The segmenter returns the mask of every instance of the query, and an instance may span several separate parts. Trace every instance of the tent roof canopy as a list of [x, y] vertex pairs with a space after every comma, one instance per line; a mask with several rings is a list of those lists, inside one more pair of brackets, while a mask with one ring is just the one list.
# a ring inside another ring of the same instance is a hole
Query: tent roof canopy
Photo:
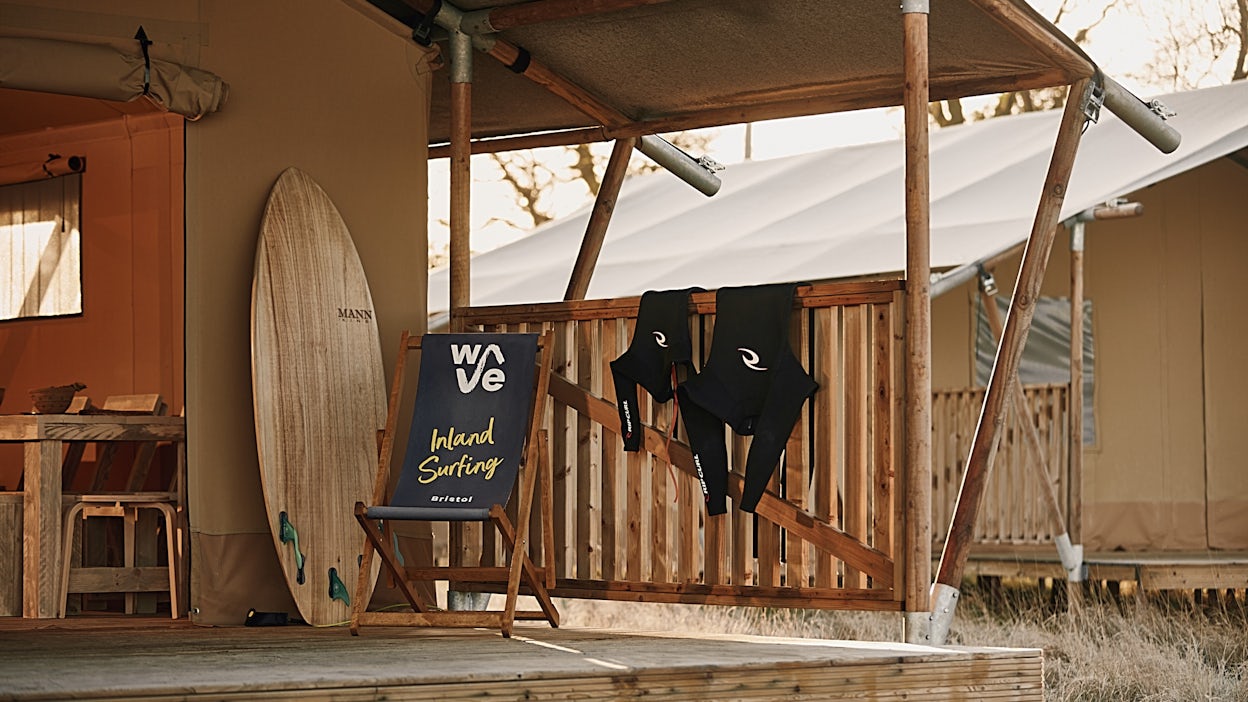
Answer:
[[[588, 94], [609, 111], [593, 118], [532, 80], [516, 74], [500, 61], [477, 52], [473, 62], [472, 137], [476, 138], [603, 126], [606, 136], [625, 136], [901, 104], [904, 69], [902, 18], [898, 2], [829, 2], [825, 0], [578, 0], [445, 0], [469, 19], [485, 16], [508, 28], [476, 35], [476, 47], [503, 46], [499, 56], [515, 56], [512, 46], [530, 53], [530, 77], [545, 69]], [[932, 100], [1069, 84], [1094, 73], [1094, 64], [1072, 41], [1022, 0], [939, 0], [929, 18], [930, 92]], [[435, 71], [429, 141], [446, 142], [450, 129], [449, 70]], [[418, 24], [430, 0], [368, 0], [372, 5], [410, 27]]]

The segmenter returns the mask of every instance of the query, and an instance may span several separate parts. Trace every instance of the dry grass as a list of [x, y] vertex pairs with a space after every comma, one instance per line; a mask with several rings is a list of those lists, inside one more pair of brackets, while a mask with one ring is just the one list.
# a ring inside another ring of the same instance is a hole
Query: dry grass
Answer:
[[[1238, 600], [1200, 604], [1187, 597], [1119, 598], [1100, 591], [1087, 595], [1080, 605], [1068, 608], [1053, 591], [1029, 586], [982, 590], [970, 585], [964, 592], [950, 637], [953, 644], [1039, 648], [1044, 649], [1046, 700], [1141, 701], [1248, 700], [1248, 618], [1241, 589]], [[715, 607], [691, 605], [652, 605], [564, 600], [559, 604], [567, 625], [624, 629], [680, 631], [690, 633], [734, 633], [853, 640], [902, 640], [900, 616], [893, 614]]]

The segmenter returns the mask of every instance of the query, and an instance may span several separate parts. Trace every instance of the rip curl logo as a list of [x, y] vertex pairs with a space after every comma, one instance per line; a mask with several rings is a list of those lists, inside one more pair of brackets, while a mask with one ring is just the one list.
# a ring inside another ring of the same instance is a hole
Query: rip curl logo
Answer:
[[755, 371], [765, 371], [769, 368], [759, 366], [760, 360], [759, 354], [755, 351], [746, 347], [740, 347], [737, 349], [741, 354], [743, 364], [748, 368]]
[[660, 347], [664, 348], [668, 348], [666, 337], [664, 333], [660, 331], [653, 331], [652, 333], [655, 338], [656, 344]]
[[337, 320], [345, 322], [365, 323], [373, 321], [374, 316], [374, 310], [350, 308], [342, 307], [344, 308], [337, 308]]
[[694, 460], [697, 476], [705, 499], [709, 502], [709, 490], [706, 483], [700, 459], [700, 454], [694, 453]]
[[625, 438], [631, 438], [633, 434], [633, 427], [631, 407], [631, 403], [627, 400], [621, 401], [621, 407], [623, 411], [624, 423], [624, 432]]
[[487, 392], [495, 392], [502, 388], [506, 379], [505, 372], [500, 367], [485, 368], [487, 360], [493, 355], [499, 366], [506, 362], [497, 343], [486, 346], [479, 344], [451, 344], [452, 361], [457, 366], [475, 366], [470, 378], [466, 369], [462, 367], [456, 368], [456, 377], [460, 392], [467, 395], [479, 386]]

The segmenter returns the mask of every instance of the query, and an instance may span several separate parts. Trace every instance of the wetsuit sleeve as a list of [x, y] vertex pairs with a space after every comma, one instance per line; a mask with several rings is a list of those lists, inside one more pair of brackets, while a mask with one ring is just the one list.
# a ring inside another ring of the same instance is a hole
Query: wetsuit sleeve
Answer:
[[728, 472], [726, 444], [724, 434], [725, 423], [690, 399], [685, 387], [681, 386], [676, 391], [681, 414], [694, 458], [695, 468], [705, 497], [709, 516], [727, 513]]
[[613, 362], [611, 373], [614, 385], [617, 402], [617, 409], [620, 419], [619, 434], [623, 440], [625, 451], [636, 452], [640, 450], [641, 439], [642, 433], [639, 420], [639, 411], [637, 384], [634, 380], [616, 370]]
[[802, 406], [818, 387], [817, 383], [802, 371], [794, 361], [792, 365], [776, 370], [784, 372], [770, 386], [763, 403], [746, 463], [744, 488], [740, 509], [753, 513], [775, 470], [795, 424], [800, 417]]

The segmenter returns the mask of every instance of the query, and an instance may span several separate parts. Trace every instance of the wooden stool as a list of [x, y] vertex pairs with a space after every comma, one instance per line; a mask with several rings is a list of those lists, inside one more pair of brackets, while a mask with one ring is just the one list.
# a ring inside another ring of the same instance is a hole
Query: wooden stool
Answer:
[[[175, 546], [175, 534], [178, 530], [176, 513], [169, 501], [169, 493], [126, 493], [122, 494], [83, 494], [67, 513], [65, 520], [59, 618], [66, 617], [68, 595], [71, 591], [71, 571], [75, 527], [80, 514], [82, 522], [91, 517], [122, 517], [124, 525], [123, 567], [72, 568], [80, 574], [72, 592], [116, 592], [131, 593], [167, 590], [170, 594], [171, 617], [175, 619], [179, 616], [177, 566], [179, 555]], [[135, 527], [141, 509], [154, 509], [164, 514], [167, 556], [167, 583], [163, 582], [164, 574], [159, 567], [135, 567]], [[127, 596], [127, 614], [132, 610], [132, 597]]]

